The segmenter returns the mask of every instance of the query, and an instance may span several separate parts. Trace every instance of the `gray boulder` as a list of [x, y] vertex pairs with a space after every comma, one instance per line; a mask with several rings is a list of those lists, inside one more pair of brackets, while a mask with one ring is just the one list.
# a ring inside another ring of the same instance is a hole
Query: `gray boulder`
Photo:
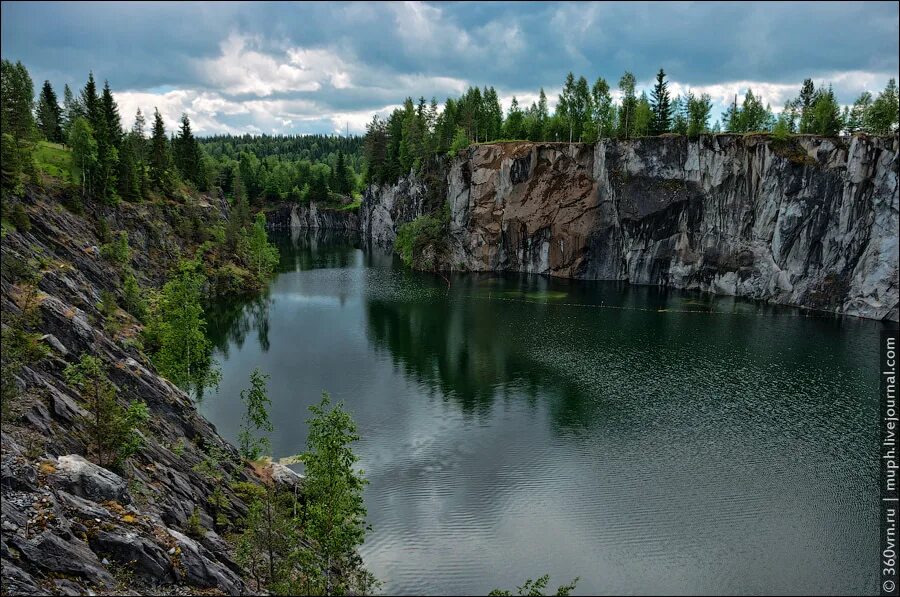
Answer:
[[124, 504], [129, 502], [126, 482], [118, 475], [106, 469], [88, 461], [80, 455], [73, 454], [59, 457], [55, 472], [52, 478], [54, 485], [74, 495], [98, 502], [111, 500]]

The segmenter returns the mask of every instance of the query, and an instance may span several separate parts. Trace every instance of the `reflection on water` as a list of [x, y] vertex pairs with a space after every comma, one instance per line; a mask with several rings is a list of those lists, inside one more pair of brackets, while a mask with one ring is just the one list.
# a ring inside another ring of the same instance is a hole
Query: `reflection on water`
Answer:
[[324, 389], [345, 401], [361, 428], [360, 457], [370, 483], [365, 496], [373, 529], [362, 553], [389, 593], [479, 593], [548, 572], [561, 581], [580, 575], [579, 593], [648, 593], [873, 592], [878, 587], [870, 556], [877, 548], [875, 437], [878, 322], [829, 317], [728, 298], [611, 283], [558, 280], [535, 276], [473, 274], [454, 277], [449, 291], [443, 280], [402, 269], [392, 255], [360, 248], [345, 237], [293, 233], [273, 237], [281, 253], [279, 272], [266, 297], [217, 305], [209, 313], [209, 331], [224, 373], [219, 393], [200, 407], [226, 437], [236, 438], [241, 412], [239, 393], [254, 366], [269, 374], [276, 457], [298, 453], [305, 445], [307, 409]]

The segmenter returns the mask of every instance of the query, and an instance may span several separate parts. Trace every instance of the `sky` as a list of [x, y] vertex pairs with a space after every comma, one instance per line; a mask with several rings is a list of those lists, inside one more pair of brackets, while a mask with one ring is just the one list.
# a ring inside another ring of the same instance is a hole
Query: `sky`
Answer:
[[157, 107], [171, 130], [185, 111], [197, 134], [236, 133], [362, 133], [374, 114], [386, 115], [406, 98], [459, 96], [469, 85], [495, 86], [505, 109], [514, 95], [527, 106], [543, 86], [552, 107], [569, 70], [592, 82], [602, 75], [614, 88], [623, 71], [633, 71], [641, 89], [649, 89], [659, 68], [665, 68], [673, 95], [689, 90], [712, 95], [715, 119], [727, 103], [750, 88], [778, 111], [787, 99], [796, 96], [803, 78], [832, 84], [841, 104], [850, 104], [861, 91], [879, 92], [899, 71], [900, 8], [893, 2], [751, 3], [682, 2], [678, 3], [420, 3], [324, 3], [2, 2], [2, 58], [22, 61], [32, 75], [37, 93], [44, 79], [50, 80], [61, 99], [64, 83], [80, 90], [91, 70], [99, 81], [109, 80], [127, 126], [139, 106], [147, 116]]

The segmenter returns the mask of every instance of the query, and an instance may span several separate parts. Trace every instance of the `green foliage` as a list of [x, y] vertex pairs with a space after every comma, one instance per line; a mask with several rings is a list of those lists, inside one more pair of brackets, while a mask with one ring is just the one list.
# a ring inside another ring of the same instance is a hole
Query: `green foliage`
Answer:
[[186, 520], [184, 527], [184, 531], [187, 536], [197, 539], [200, 539], [204, 537], [206, 533], [206, 529], [202, 525], [200, 517], [200, 511], [198, 506], [195, 506], [191, 514]]
[[235, 481], [237, 482], [232, 482], [230, 486], [233, 492], [242, 500], [248, 503], [265, 497], [266, 491], [264, 487], [256, 483], [241, 481]]
[[111, 242], [102, 244], [100, 248], [101, 256], [105, 259], [120, 266], [128, 265], [130, 259], [131, 253], [128, 241], [128, 235], [126, 231], [120, 231]]
[[896, 132], [898, 128], [898, 112], [900, 112], [900, 104], [898, 104], [898, 89], [896, 79], [891, 78], [884, 89], [874, 101], [869, 109], [863, 116], [863, 120], [867, 132], [879, 135], [887, 135]]
[[[6, 309], [2, 311], [2, 349], [0, 351], [0, 399], [4, 404], [10, 399], [15, 397], [17, 393], [15, 378], [20, 372], [23, 366], [37, 362], [49, 355], [49, 349], [41, 340], [41, 334], [30, 331], [37, 324], [38, 314], [38, 293], [35, 276], [28, 265], [24, 263], [21, 267], [24, 275], [30, 278], [25, 284], [21, 285], [18, 303], [20, 310], [18, 314]], [[4, 259], [4, 268], [12, 267], [8, 259]]]
[[237, 251], [243, 261], [254, 274], [260, 282], [269, 278], [272, 274], [279, 261], [279, 256], [277, 248], [269, 242], [266, 230], [266, 220], [263, 213], [258, 213], [254, 224], [243, 232], [239, 238], [237, 245]]
[[204, 458], [191, 469], [216, 483], [225, 480], [226, 474], [224, 467], [225, 462], [230, 460], [229, 454], [225, 450], [214, 444], [208, 444], [205, 448]]
[[124, 305], [125, 309], [140, 321], [144, 320], [147, 310], [147, 304], [141, 289], [133, 272], [129, 271], [126, 275], [123, 283]]
[[709, 132], [709, 119], [712, 107], [711, 97], [707, 94], [701, 94], [699, 97], [689, 92], [686, 98], [687, 122], [687, 128], [686, 133], [688, 136], [695, 137], [703, 133]]
[[159, 349], [153, 357], [154, 363], [162, 375], [183, 389], [200, 391], [204, 387], [218, 385], [219, 371], [212, 365], [211, 346], [205, 334], [206, 324], [201, 303], [202, 289], [206, 281], [205, 276], [198, 271], [198, 263], [191, 261], [182, 261], [173, 277], [164, 285], [160, 299], [152, 316], [150, 325], [151, 335], [158, 339]]
[[670, 131], [673, 112], [664, 70], [661, 67], [656, 77], [656, 84], [651, 93], [651, 100], [652, 118], [650, 128], [650, 133], [654, 135], [658, 135], [666, 133]]
[[2, 133], [2, 144], [0, 144], [0, 168], [2, 168], [2, 179], [0, 179], [0, 184], [2, 184], [2, 195], [4, 199], [11, 196], [20, 196], [24, 189], [22, 177], [24, 175], [22, 161], [23, 157], [19, 149], [17, 141], [11, 134]]
[[[529, 579], [521, 586], [517, 587], [516, 595], [521, 596], [537, 597], [545, 595], [544, 591], [549, 583], [550, 575], [545, 575], [535, 580]], [[557, 596], [569, 596], [576, 586], [579, 579], [576, 577], [571, 583], [559, 586], [554, 594]], [[487, 595], [500, 597], [514, 595], [508, 590], [504, 590], [494, 589]]]
[[457, 127], [456, 131], [448, 151], [448, 156], [452, 157], [456, 156], [459, 152], [468, 147], [471, 143], [465, 132], [461, 127]]
[[30, 231], [31, 227], [30, 219], [21, 202], [16, 202], [11, 209], [11, 220], [13, 224], [19, 232], [26, 233]]
[[78, 117], [71, 126], [68, 142], [72, 149], [71, 172], [73, 180], [80, 185], [83, 197], [92, 195], [98, 161], [97, 143], [94, 137], [93, 130], [87, 119], [83, 117]]
[[35, 139], [36, 131], [33, 113], [34, 105], [34, 93], [32, 80], [27, 70], [21, 62], [12, 63], [4, 58], [0, 64], [0, 132], [11, 135], [17, 141], [29, 141]]
[[292, 570], [298, 549], [297, 526], [288, 509], [283, 507], [274, 489], [264, 490], [263, 496], [251, 502], [246, 516], [243, 522], [244, 532], [237, 537], [235, 555], [236, 560], [254, 581], [257, 589], [265, 588], [276, 594], [291, 594], [286, 585]]
[[59, 106], [57, 97], [49, 81], [45, 81], [43, 85], [38, 104], [36, 114], [37, 126], [44, 139], [53, 143], [62, 143], [64, 140], [62, 131], [61, 110]]
[[399, 254], [404, 265], [421, 269], [433, 269], [438, 265], [437, 261], [425, 263], [423, 259], [426, 248], [431, 247], [435, 258], [439, 257], [443, 252], [446, 244], [445, 221], [432, 215], [425, 215], [402, 225], [398, 229], [395, 244], [395, 251]]
[[220, 530], [225, 529], [231, 526], [231, 522], [226, 513], [229, 503], [221, 487], [217, 485], [207, 499], [207, 502], [212, 510], [212, 514], [215, 526]]
[[769, 106], [763, 106], [761, 101], [749, 88], [741, 106], [732, 105], [722, 116], [728, 132], [736, 133], [759, 132], [771, 131], [775, 124], [775, 119]]
[[48, 175], [61, 180], [67, 182], [72, 180], [72, 163], [73, 155], [72, 151], [58, 144], [41, 141], [36, 144], [34, 148], [33, 155], [37, 169], [42, 172]]
[[354, 466], [358, 460], [350, 445], [359, 440], [354, 421], [340, 403], [332, 407], [328, 394], [324, 392], [320, 404], [309, 406], [313, 416], [308, 420], [307, 450], [299, 457], [305, 466], [304, 494], [307, 498], [306, 519], [307, 536], [311, 539], [317, 559], [324, 563], [326, 594], [343, 594], [353, 588], [346, 586], [346, 578], [333, 578], [332, 568], [347, 569], [356, 549], [363, 541], [368, 527], [365, 522], [366, 511], [361, 494], [366, 483], [362, 471], [355, 471]]
[[105, 466], [112, 464], [120, 465], [138, 451], [144, 443], [139, 429], [145, 426], [149, 418], [149, 412], [144, 402], [132, 402], [124, 409], [117, 403], [115, 386], [108, 379], [105, 368], [99, 359], [85, 354], [78, 363], [67, 366], [64, 372], [67, 382], [79, 388], [88, 405], [88, 426], [89, 442], [100, 465]]
[[273, 428], [269, 418], [269, 410], [271, 402], [266, 393], [266, 383], [269, 377], [261, 373], [258, 368], [251, 372], [249, 389], [241, 391], [241, 400], [245, 407], [239, 434], [239, 450], [243, 458], [250, 460], [257, 460], [271, 448], [268, 436], [256, 437], [260, 431], [271, 433]]

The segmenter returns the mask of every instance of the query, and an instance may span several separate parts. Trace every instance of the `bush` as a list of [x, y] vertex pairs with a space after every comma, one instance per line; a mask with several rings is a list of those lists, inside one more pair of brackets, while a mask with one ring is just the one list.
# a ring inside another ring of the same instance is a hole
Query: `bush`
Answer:
[[133, 272], [129, 272], [126, 276], [123, 284], [124, 302], [125, 309], [141, 322], [146, 314], [147, 307], [139, 285]]
[[401, 226], [398, 230], [395, 245], [395, 249], [405, 265], [419, 269], [431, 270], [439, 267], [439, 261], [445, 250], [445, 226], [443, 220], [431, 215], [426, 215], [418, 218]]
[[200, 520], [199, 507], [195, 506], [191, 514], [186, 521], [184, 529], [186, 535], [190, 537], [198, 539], [203, 537], [205, 535], [205, 531]]
[[103, 258], [118, 265], [126, 265], [130, 260], [130, 248], [128, 242], [128, 233], [121, 230], [113, 241], [101, 245], [100, 251]]
[[11, 218], [12, 222], [18, 231], [25, 233], [29, 232], [31, 228], [31, 225], [29, 217], [22, 204], [17, 202], [12, 208]]
[[146, 425], [149, 418], [149, 412], [145, 403], [139, 401], [130, 403], [127, 408], [122, 408], [116, 400], [116, 388], [109, 380], [102, 362], [96, 357], [84, 355], [78, 363], [69, 365], [64, 372], [67, 382], [81, 390], [82, 398], [88, 402], [88, 412], [87, 421], [89, 445], [93, 448], [98, 462], [101, 466], [120, 465], [137, 452], [143, 444], [143, 437], [138, 430]]

